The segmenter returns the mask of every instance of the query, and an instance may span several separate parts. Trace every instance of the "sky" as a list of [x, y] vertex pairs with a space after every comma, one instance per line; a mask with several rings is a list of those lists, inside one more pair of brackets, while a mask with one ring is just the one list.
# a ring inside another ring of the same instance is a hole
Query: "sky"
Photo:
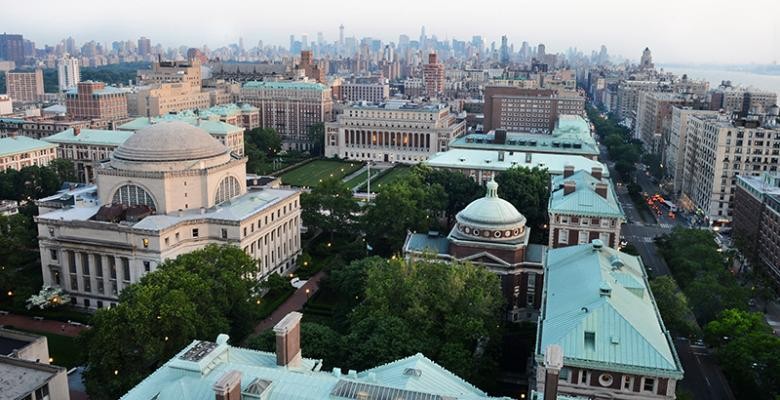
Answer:
[[488, 44], [506, 34], [517, 50], [524, 40], [533, 45], [544, 42], [548, 52], [565, 52], [568, 47], [575, 47], [587, 54], [605, 44], [610, 54], [621, 55], [637, 62], [644, 47], [651, 47], [655, 63], [713, 63], [736, 64], [780, 62], [780, 0], [556, 0], [500, 0], [484, 1], [462, 0], [345, 0], [341, 1], [311, 0], [280, 1], [274, 0], [183, 1], [179, 0], [35, 0], [27, 2], [0, 0], [0, 31], [22, 34], [40, 47], [46, 44], [52, 45], [69, 36], [74, 37], [79, 44], [91, 40], [107, 43], [146, 36], [167, 48], [181, 46], [217, 48], [232, 43], [243, 37], [246, 47], [254, 47], [260, 39], [267, 45], [272, 44], [288, 46], [290, 34], [308, 34], [309, 40], [316, 40], [317, 32], [323, 32], [326, 41], [337, 41], [339, 24], [345, 24], [345, 36], [368, 37], [397, 42], [399, 34], [406, 34], [415, 40], [424, 24], [428, 36], [435, 35], [439, 38], [469, 40], [474, 35], [482, 35]]

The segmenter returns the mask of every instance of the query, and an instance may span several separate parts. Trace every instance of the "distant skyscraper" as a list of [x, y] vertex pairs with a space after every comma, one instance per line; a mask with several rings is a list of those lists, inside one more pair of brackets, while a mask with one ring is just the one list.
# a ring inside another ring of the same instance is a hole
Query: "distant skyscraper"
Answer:
[[431, 97], [437, 97], [443, 93], [445, 80], [445, 66], [438, 62], [436, 53], [431, 52], [429, 56], [428, 64], [425, 64], [423, 68], [423, 82], [425, 89], [426, 96]]
[[322, 46], [324, 43], [324, 37], [323, 32], [317, 32], [317, 44], [318, 46]]
[[65, 41], [65, 49], [68, 54], [73, 55], [77, 55], [78, 53], [78, 49], [76, 45], [75, 39], [71, 37], [68, 37]]
[[424, 24], [421, 28], [420, 41], [419, 39], [420, 45], [420, 46], [424, 46], [424, 45], [426, 42], [427, 38]]
[[531, 55], [531, 51], [529, 43], [527, 41], [523, 41], [521, 47], [520, 52], [520, 56], [521, 60], [525, 61], [529, 59]]
[[239, 37], [239, 41], [238, 44], [239, 50], [241, 50], [243, 52], [245, 48], [244, 47], [244, 42], [243, 37]]
[[482, 37], [483, 36], [476, 35], [472, 37], [472, 42], [471, 40], [472, 47], [474, 47], [478, 53], [482, 54], [484, 51], [484, 41]]
[[536, 56], [539, 61], [543, 61], [546, 54], [545, 44], [539, 44], [537, 48], [537, 52]]
[[640, 69], [646, 70], [649, 69], [653, 69], [654, 65], [652, 59], [652, 55], [650, 50], [647, 46], [643, 52], [640, 62]]
[[342, 23], [339, 27], [339, 45], [343, 47], [344, 45], [344, 26]]
[[510, 60], [510, 57], [508, 45], [508, 39], [506, 35], [501, 36], [500, 58], [500, 63], [504, 66], [508, 65]]
[[309, 47], [308, 38], [308, 34], [304, 33], [301, 38], [302, 45], [302, 49], [308, 49]]
[[58, 71], [58, 80], [59, 90], [62, 92], [74, 87], [80, 82], [80, 68], [78, 59], [66, 55], [58, 61], [57, 65]]
[[597, 58], [597, 63], [600, 64], [604, 64], [608, 62], [609, 60], [609, 56], [607, 51], [607, 47], [603, 44], [600, 49], [600, 51]]
[[138, 54], [142, 56], [145, 56], [151, 54], [151, 40], [145, 37], [142, 37], [138, 39]]
[[295, 37], [294, 35], [290, 35], [289, 46], [289, 50], [292, 52], [295, 45]]
[[5, 60], [14, 61], [18, 66], [24, 64], [24, 40], [22, 35], [16, 34], [0, 34], [0, 60]]

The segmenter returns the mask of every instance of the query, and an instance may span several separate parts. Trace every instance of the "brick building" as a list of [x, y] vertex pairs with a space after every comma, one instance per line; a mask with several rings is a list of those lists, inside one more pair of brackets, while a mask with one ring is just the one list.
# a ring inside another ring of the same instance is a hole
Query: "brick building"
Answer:
[[733, 224], [733, 230], [734, 236], [740, 244], [740, 250], [747, 256], [750, 261], [758, 264], [780, 284], [780, 175], [774, 173], [761, 176], [738, 176], [734, 203]]
[[86, 81], [78, 83], [76, 88], [68, 90], [66, 94], [66, 99], [67, 115], [71, 118], [78, 120], [88, 120], [92, 119], [113, 120], [126, 118], [128, 115], [128, 96], [129, 90], [106, 85], [102, 82]]
[[44, 88], [43, 73], [41, 69], [27, 72], [6, 72], [6, 93], [14, 102], [33, 102], [41, 100], [44, 94]]
[[444, 92], [445, 87], [445, 66], [438, 62], [437, 56], [434, 52], [428, 55], [428, 63], [423, 66], [423, 80], [425, 95], [432, 98], [441, 96]]
[[547, 89], [527, 89], [505, 86], [487, 86], [484, 92], [484, 131], [499, 129], [513, 131], [543, 133], [549, 133], [554, 129], [560, 115], [585, 115], [585, 98], [576, 92]]

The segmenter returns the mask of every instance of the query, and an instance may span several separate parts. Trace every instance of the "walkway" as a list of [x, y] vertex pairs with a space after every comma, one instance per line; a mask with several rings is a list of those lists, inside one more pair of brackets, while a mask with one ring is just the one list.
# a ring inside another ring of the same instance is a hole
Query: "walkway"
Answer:
[[[275, 325], [290, 312], [301, 310], [310, 297], [314, 295], [319, 290], [319, 283], [325, 273], [321, 271], [312, 277], [281, 305], [267, 318], [260, 322], [255, 328], [255, 335], [271, 328]], [[307, 289], [310, 293], [305, 293]]]
[[89, 327], [82, 325], [73, 325], [63, 322], [53, 320], [37, 319], [32, 317], [10, 314], [4, 315], [0, 315], [0, 325], [8, 326], [12, 326], [23, 330], [55, 334], [66, 336], [74, 337]]

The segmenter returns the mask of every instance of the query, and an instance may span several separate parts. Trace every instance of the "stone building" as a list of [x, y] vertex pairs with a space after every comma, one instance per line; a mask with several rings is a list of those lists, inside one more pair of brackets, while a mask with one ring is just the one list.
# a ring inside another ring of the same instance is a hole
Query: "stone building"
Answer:
[[95, 168], [96, 186], [91, 188], [91, 197], [82, 193], [82, 201], [62, 204], [63, 194], [39, 201], [38, 231], [44, 284], [61, 288], [69, 293], [75, 306], [97, 308], [115, 304], [121, 291], [166, 260], [214, 244], [227, 244], [239, 247], [258, 262], [257, 279], [263, 279], [273, 273], [287, 273], [295, 268], [295, 261], [300, 252], [300, 207], [298, 191], [278, 189], [246, 190], [245, 159], [238, 156], [198, 127], [178, 121], [159, 123], [138, 131], [113, 151], [109, 160]]
[[536, 313], [541, 303], [545, 246], [529, 243], [530, 229], [526, 225], [526, 218], [510, 203], [498, 197], [498, 184], [492, 180], [487, 183], [486, 196], [474, 201], [456, 215], [456, 222], [447, 237], [434, 233], [411, 233], [407, 236], [403, 249], [405, 257], [413, 259], [434, 256], [439, 259], [451, 262], [467, 262], [487, 268], [499, 275], [503, 294], [507, 302], [506, 316], [511, 322], [532, 318]]
[[43, 336], [12, 330], [0, 328], [0, 398], [5, 399], [42, 400], [69, 400], [70, 396], [67, 373], [67, 369], [51, 364], [57, 361], [50, 357], [47, 338]]
[[8, 169], [20, 170], [25, 167], [34, 166], [46, 166], [53, 160], [57, 158], [56, 147], [57, 145], [23, 136], [14, 136], [12, 137], [0, 138], [0, 171], [4, 171]]
[[94, 169], [98, 162], [109, 159], [113, 151], [127, 140], [134, 133], [129, 131], [84, 129], [77, 128], [75, 129], [68, 129], [44, 139], [44, 141], [58, 145], [57, 154], [59, 158], [69, 160], [73, 162], [79, 182], [86, 183], [94, 182], [95, 176]]

